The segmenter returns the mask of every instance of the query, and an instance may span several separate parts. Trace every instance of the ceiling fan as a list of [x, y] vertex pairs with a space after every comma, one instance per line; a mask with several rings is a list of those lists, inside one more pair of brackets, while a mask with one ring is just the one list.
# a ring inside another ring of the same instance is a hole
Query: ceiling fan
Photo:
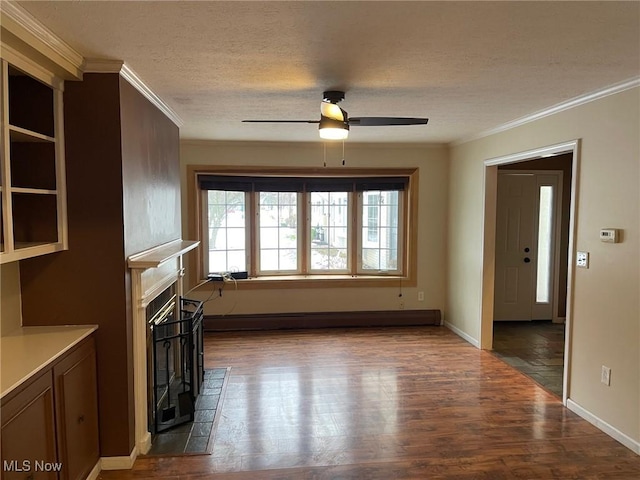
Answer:
[[320, 120], [242, 120], [246, 123], [314, 123], [319, 124], [319, 129], [320, 137], [324, 139], [338, 140], [347, 138], [350, 126], [380, 126], [403, 125], [423, 125], [428, 123], [428, 118], [400, 117], [349, 117], [346, 111], [336, 105], [345, 98], [345, 92], [332, 90], [323, 92], [323, 100], [321, 103], [321, 113]]

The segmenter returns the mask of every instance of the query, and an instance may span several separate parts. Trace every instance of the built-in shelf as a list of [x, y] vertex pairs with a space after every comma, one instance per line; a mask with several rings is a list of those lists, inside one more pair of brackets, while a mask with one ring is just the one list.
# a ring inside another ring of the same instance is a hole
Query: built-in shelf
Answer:
[[10, 140], [14, 142], [23, 143], [55, 142], [55, 138], [36, 132], [23, 128], [11, 125], [9, 127], [10, 136]]
[[0, 247], [0, 264], [60, 251], [67, 249], [67, 229], [65, 175], [64, 167], [62, 95], [61, 83], [48, 84], [29, 73], [33, 67], [27, 64], [17, 67], [2, 59], [0, 71], [0, 106], [2, 146], [0, 196], [2, 200]]
[[160, 245], [151, 249], [140, 252], [128, 258], [128, 266], [132, 269], [140, 269], [157, 268], [168, 261], [184, 254], [194, 249], [199, 245], [199, 241], [177, 240]]

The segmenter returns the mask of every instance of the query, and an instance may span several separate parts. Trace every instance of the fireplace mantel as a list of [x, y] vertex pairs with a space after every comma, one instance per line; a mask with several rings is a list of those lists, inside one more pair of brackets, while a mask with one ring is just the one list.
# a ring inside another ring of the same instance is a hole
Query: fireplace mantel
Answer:
[[198, 246], [200, 242], [183, 240], [178, 239], [132, 255], [128, 259], [128, 267], [132, 269], [137, 269], [158, 268], [168, 261], [184, 254], [192, 250]]

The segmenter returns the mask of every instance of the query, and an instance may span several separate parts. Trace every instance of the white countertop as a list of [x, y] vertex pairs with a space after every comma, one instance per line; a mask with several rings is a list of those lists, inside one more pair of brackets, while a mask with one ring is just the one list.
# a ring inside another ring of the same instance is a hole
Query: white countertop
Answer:
[[0, 337], [0, 399], [9, 393], [30, 377], [51, 363], [99, 328], [95, 325], [84, 325], [82, 326], [66, 326], [22, 327]]

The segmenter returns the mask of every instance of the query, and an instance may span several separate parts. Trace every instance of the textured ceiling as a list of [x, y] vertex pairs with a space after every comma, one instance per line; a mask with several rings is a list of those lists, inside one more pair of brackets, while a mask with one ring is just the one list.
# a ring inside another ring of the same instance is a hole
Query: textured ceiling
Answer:
[[414, 116], [431, 118], [428, 126], [390, 127], [352, 127], [349, 142], [448, 142], [474, 135], [554, 105], [640, 75], [640, 2], [513, 2], [293, 1], [233, 2], [103, 1], [20, 1], [21, 6], [85, 57], [124, 60], [184, 121], [180, 137], [187, 139], [294, 141], [318, 141], [317, 126], [308, 124], [244, 125], [241, 119], [318, 119], [321, 94], [325, 89], [344, 89], [348, 94], [341, 105], [352, 116]]

